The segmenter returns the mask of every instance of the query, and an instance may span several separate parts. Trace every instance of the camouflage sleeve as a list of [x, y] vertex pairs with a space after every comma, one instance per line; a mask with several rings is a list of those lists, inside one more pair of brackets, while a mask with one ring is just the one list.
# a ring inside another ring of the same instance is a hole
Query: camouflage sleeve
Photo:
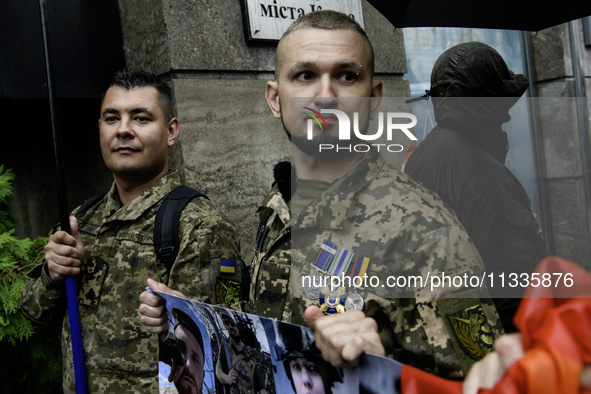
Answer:
[[[503, 333], [501, 322], [486, 287], [482, 282], [485, 272], [482, 260], [475, 246], [469, 238], [463, 227], [459, 225], [451, 225], [442, 228], [432, 234], [422, 246], [420, 252], [424, 253], [427, 260], [426, 271], [421, 274], [430, 273], [431, 282], [425, 283], [427, 292], [422, 293], [427, 299], [416, 299], [421, 305], [419, 311], [429, 343], [434, 351], [436, 361], [449, 377], [457, 377], [465, 375], [474, 362], [482, 358], [491, 351], [494, 339]], [[452, 370], [450, 360], [455, 356], [461, 371]], [[423, 306], [432, 300], [431, 307]], [[430, 285], [439, 284], [437, 288]], [[435, 275], [438, 279], [432, 280]]]
[[[483, 264], [478, 253], [461, 226], [445, 226], [430, 234], [415, 253], [406, 267], [414, 267], [413, 274], [418, 273], [424, 280], [423, 285], [409, 290], [416, 296], [397, 299], [389, 306], [385, 301], [375, 300], [379, 307], [370, 312], [378, 322], [382, 339], [389, 355], [402, 361], [446, 378], [462, 378], [473, 364], [491, 351], [494, 339], [502, 334], [502, 327], [497, 313], [485, 287], [476, 286], [444, 287], [432, 288], [429, 279], [435, 276], [460, 277], [481, 276], [483, 272]], [[386, 314], [380, 317], [381, 312]]]
[[18, 308], [24, 315], [32, 321], [38, 324], [46, 325], [61, 324], [67, 305], [65, 287], [63, 283], [58, 283], [51, 280], [47, 272], [46, 263], [43, 263], [32, 270], [28, 275], [32, 278], [27, 283], [21, 295]]
[[181, 215], [179, 226], [180, 251], [171, 269], [167, 285], [172, 289], [180, 291], [189, 298], [210, 303], [231, 305], [240, 301], [248, 291], [248, 276], [240, 252], [240, 246], [239, 235], [233, 224], [223, 217], [208, 200], [201, 198], [190, 202]]

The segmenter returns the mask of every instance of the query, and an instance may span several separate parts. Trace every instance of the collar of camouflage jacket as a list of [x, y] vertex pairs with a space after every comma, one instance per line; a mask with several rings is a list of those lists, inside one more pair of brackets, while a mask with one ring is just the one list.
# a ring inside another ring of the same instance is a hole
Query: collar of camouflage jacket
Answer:
[[114, 181], [110, 190], [107, 194], [107, 200], [105, 208], [105, 218], [111, 220], [120, 220], [124, 221], [135, 220], [144, 214], [144, 212], [166, 197], [173, 189], [181, 184], [180, 175], [177, 171], [170, 171], [154, 183], [138, 197], [126, 205], [122, 205], [117, 195], [116, 186]]
[[336, 180], [333, 183], [316, 201], [308, 206], [300, 215], [297, 222], [294, 224], [294, 228], [301, 229], [314, 227], [339, 230], [344, 228], [348, 221], [348, 212], [352, 205], [355, 195], [361, 190], [371, 183], [377, 176], [385, 164], [383, 157], [377, 152], [373, 152], [365, 158], [360, 165], [343, 177]]

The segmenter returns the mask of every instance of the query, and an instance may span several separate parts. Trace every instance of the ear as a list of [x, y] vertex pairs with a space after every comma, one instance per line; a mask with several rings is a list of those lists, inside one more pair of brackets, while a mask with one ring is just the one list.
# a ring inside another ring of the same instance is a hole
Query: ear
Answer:
[[372, 81], [371, 115], [370, 119], [374, 118], [381, 104], [383, 96], [383, 85], [382, 81]]
[[177, 118], [173, 118], [169, 121], [168, 126], [168, 147], [172, 147], [174, 144], [178, 136], [180, 131], [180, 126], [179, 121]]
[[278, 92], [278, 85], [277, 81], [268, 81], [266, 85], [266, 99], [271, 110], [275, 118], [280, 119], [281, 115], [280, 102]]

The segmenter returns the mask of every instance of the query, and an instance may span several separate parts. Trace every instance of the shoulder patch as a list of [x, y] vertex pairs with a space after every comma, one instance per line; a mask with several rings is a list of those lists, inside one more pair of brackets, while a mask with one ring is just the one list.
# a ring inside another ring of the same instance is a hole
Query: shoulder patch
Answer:
[[231, 273], [231, 274], [235, 273], [235, 270], [236, 262], [231, 260], [220, 260], [220, 272], [225, 273]]
[[481, 359], [492, 351], [494, 338], [489, 324], [485, 315], [481, 303], [468, 307], [448, 315], [451, 325], [462, 349], [471, 357], [477, 360]]
[[218, 277], [216, 280], [215, 290], [216, 296], [216, 302], [219, 304], [224, 304], [231, 305], [240, 301], [241, 287], [241, 283], [236, 281], [231, 280]]

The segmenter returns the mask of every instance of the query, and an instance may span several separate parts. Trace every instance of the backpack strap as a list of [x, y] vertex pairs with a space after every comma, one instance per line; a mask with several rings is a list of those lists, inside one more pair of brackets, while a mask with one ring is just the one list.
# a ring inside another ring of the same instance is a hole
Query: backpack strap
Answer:
[[[165, 197], [162, 204], [157, 211], [154, 227], [154, 246], [157, 254], [168, 270], [169, 271], [178, 253], [179, 246], [178, 231], [178, 224], [181, 213], [190, 200], [197, 197], [203, 197], [210, 200], [205, 194], [186, 186], [178, 186]], [[104, 192], [91, 197], [83, 202], [75, 215], [77, 218], [101, 200], [108, 192]]]
[[210, 200], [205, 194], [186, 186], [178, 186], [165, 197], [162, 204], [158, 209], [155, 220], [154, 229], [154, 245], [156, 252], [168, 270], [169, 271], [178, 253], [179, 246], [178, 229], [178, 224], [181, 213], [190, 200], [197, 197], [203, 197]]
[[100, 201], [107, 193], [108, 192], [103, 192], [91, 197], [82, 203], [75, 216], [77, 218], [84, 213], [89, 209]]

